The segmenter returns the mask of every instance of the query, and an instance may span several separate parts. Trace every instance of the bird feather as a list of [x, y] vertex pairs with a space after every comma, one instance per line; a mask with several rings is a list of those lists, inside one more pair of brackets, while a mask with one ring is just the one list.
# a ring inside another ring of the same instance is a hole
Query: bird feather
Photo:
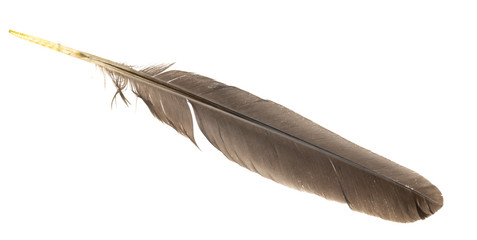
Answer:
[[[345, 203], [353, 210], [397, 222], [412, 222], [430, 216], [443, 206], [443, 198], [441, 192], [425, 178], [415, 172], [361, 147], [345, 139], [296, 113], [274, 102], [260, 98], [248, 92], [194, 73], [168, 69], [171, 65], [159, 65], [138, 69], [25, 34], [9, 30], [13, 35], [97, 65], [112, 79], [117, 89], [115, 97], [119, 96], [128, 104], [123, 92], [129, 86], [137, 97], [141, 98], [154, 116], [188, 138], [195, 144], [193, 123], [194, 116], [201, 131], [212, 145], [219, 150], [229, 159], [246, 168], [278, 183], [300, 190], [316, 194], [331, 200]], [[193, 109], [193, 117], [188, 102]]]

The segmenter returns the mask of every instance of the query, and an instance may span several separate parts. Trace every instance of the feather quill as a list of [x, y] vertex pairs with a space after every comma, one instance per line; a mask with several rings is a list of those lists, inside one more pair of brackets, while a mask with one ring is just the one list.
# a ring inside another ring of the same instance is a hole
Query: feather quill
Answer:
[[159, 65], [137, 70], [129, 66], [105, 59], [52, 42], [10, 30], [11, 34], [29, 41], [95, 64], [101, 67], [113, 81], [117, 89], [115, 97], [119, 96], [128, 103], [122, 91], [130, 84], [133, 93], [143, 100], [155, 117], [188, 138], [195, 144], [192, 116], [188, 103], [192, 106], [199, 128], [212, 145], [222, 152], [227, 158], [248, 169], [274, 181], [296, 189], [316, 194], [331, 200], [345, 203], [353, 210], [397, 222], [412, 222], [430, 216], [443, 206], [443, 198], [440, 191], [426, 179], [417, 173], [357, 145], [280, 105], [271, 101], [262, 99], [248, 92], [193, 73], [175, 70], [167, 70], [170, 65]]

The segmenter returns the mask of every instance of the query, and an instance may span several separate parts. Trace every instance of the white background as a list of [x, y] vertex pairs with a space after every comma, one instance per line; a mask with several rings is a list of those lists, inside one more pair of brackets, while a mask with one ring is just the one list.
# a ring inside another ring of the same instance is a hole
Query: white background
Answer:
[[[475, 238], [476, 208], [476, 145], [477, 9], [475, 1], [414, 1], [236, 1], [145, 2], [139, 1], [79, 1], [73, 4], [62, 1], [2, 1], [0, 8], [1, 69], [0, 112], [0, 239], [326, 239], [335, 238], [398, 239]], [[57, 42], [116, 61], [137, 65], [176, 62], [175, 68], [195, 72], [241, 88], [284, 105], [354, 142], [418, 172], [440, 188], [444, 196], [444, 207], [428, 219], [410, 224], [393, 223], [348, 210], [347, 206], [276, 184], [230, 162], [203, 139], [199, 137], [200, 150], [173, 130], [154, 119], [140, 100], [128, 109], [121, 102], [109, 109], [114, 87], [107, 81], [105, 90], [102, 76], [92, 65], [18, 39], [8, 33], [8, 28]]]

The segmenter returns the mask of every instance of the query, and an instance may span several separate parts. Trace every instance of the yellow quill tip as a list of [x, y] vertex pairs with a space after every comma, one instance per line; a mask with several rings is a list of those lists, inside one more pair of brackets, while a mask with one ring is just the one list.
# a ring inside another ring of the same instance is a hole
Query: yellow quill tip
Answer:
[[82, 52], [62, 45], [58, 43], [56, 43], [43, 39], [26, 34], [11, 30], [9, 30], [9, 33], [17, 37], [36, 44], [43, 46], [62, 53], [78, 58], [82, 58], [86, 57]]

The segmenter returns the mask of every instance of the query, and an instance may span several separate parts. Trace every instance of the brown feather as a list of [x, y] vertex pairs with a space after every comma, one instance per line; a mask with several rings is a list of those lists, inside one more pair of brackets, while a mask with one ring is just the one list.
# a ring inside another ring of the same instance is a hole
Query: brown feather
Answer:
[[316, 194], [335, 201], [346, 203], [352, 209], [388, 220], [400, 222], [412, 222], [430, 216], [442, 207], [443, 199], [439, 190], [422, 176], [383, 157], [350, 142], [313, 122], [278, 104], [262, 99], [247, 92], [196, 74], [177, 70], [165, 71], [170, 65], [153, 66], [139, 70], [89, 54], [13, 31], [17, 36], [98, 65], [111, 77], [116, 86], [118, 95], [128, 104], [127, 100], [122, 92], [129, 83], [135, 94], [145, 102], [154, 116], [194, 142], [192, 114], [187, 103], [192, 105], [199, 128], [208, 140], [229, 159], [244, 167], [276, 182], [301, 190]]

